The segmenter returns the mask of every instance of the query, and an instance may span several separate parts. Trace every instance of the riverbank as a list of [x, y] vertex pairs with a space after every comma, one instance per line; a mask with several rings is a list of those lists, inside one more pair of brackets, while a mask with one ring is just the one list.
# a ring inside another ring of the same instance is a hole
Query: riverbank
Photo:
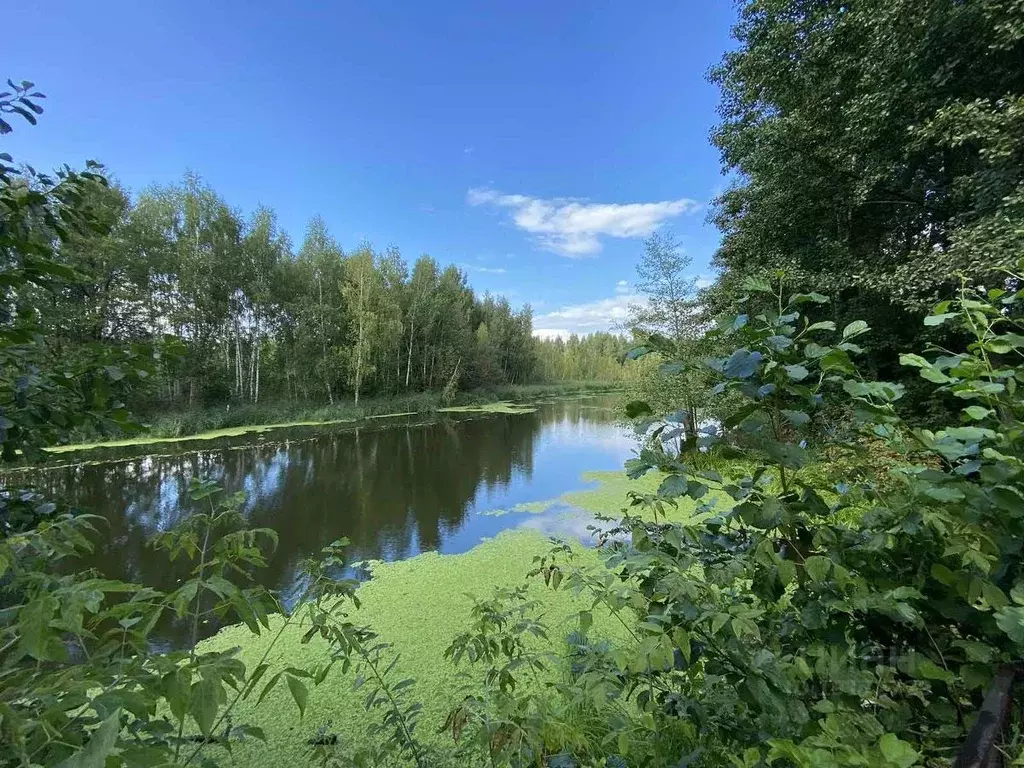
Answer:
[[[548, 649], [564, 658], [567, 635], [579, 629], [579, 611], [590, 611], [594, 620], [587, 637], [593, 642], [603, 638], [619, 643], [629, 642], [627, 629], [584, 595], [576, 596], [565, 590], [552, 591], [538, 578], [527, 579], [536, 557], [548, 553], [552, 546], [550, 539], [533, 530], [507, 530], [460, 555], [441, 555], [432, 551], [406, 560], [371, 564], [373, 578], [359, 587], [360, 609], [352, 613], [353, 622], [368, 625], [392, 646], [388, 660], [398, 657], [393, 680], [412, 678], [407, 700], [424, 704], [417, 735], [427, 745], [449, 753], [453, 745], [450, 732], [439, 732], [449, 712], [464, 696], [462, 673], [467, 672], [479, 691], [484, 669], [464, 664], [457, 668], [444, 658], [444, 650], [457, 635], [471, 627], [472, 596], [487, 597], [497, 588], [528, 584], [529, 599], [536, 600], [548, 632]], [[320, 734], [337, 738], [337, 751], [349, 758], [355, 746], [368, 743], [368, 729], [381, 712], [367, 713], [364, 707], [365, 690], [353, 690], [354, 675], [335, 669], [318, 687], [311, 686], [305, 715], [301, 718], [287, 687], [277, 687], [258, 707], [247, 701], [236, 712], [235, 721], [255, 724], [265, 732], [267, 743], [247, 743], [235, 747], [233, 758], [238, 765], [300, 764], [310, 751], [309, 740]], [[661, 478], [652, 476], [630, 481], [623, 472], [585, 473], [581, 480], [596, 485], [532, 507], [538, 510], [562, 500], [594, 513], [617, 516], [629, 490], [651, 492]], [[316, 640], [303, 644], [303, 627], [286, 627], [268, 657], [267, 679], [276, 668], [313, 666], [325, 660], [325, 647]], [[230, 627], [199, 645], [202, 652], [240, 648], [239, 656], [251, 669], [262, 657], [281, 625], [279, 617], [268, 632], [256, 638], [242, 625]], [[577, 564], [599, 569], [604, 568], [598, 551], [573, 544]], [[693, 513], [693, 502], [684, 499], [671, 516], [682, 520]], [[559, 680], [568, 672], [553, 665], [545, 672], [546, 682]]]
[[124, 438], [53, 446], [45, 449], [52, 454], [93, 449], [138, 446], [193, 440], [206, 440], [262, 433], [284, 428], [323, 426], [358, 422], [362, 420], [434, 413], [499, 412], [509, 413], [524, 412], [530, 402], [545, 398], [600, 394], [619, 391], [617, 384], [606, 382], [567, 382], [556, 384], [542, 384], [489, 388], [459, 393], [452, 406], [442, 406], [439, 393], [421, 393], [389, 398], [372, 398], [364, 400], [357, 406], [350, 402], [333, 404], [283, 403], [218, 407], [158, 415], [146, 422], [141, 432]]

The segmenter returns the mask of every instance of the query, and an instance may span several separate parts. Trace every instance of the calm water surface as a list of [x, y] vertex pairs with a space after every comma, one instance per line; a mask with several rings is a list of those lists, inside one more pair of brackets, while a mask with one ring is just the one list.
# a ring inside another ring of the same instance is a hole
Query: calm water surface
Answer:
[[[102, 463], [37, 470], [22, 478], [48, 493], [107, 518], [110, 532], [88, 563], [108, 576], [171, 591], [187, 571], [147, 546], [147, 540], [192, 513], [187, 488], [192, 477], [212, 478], [229, 491], [245, 491], [244, 512], [251, 526], [273, 527], [281, 537], [276, 551], [256, 576], [263, 584], [288, 596], [297, 586], [300, 562], [340, 536], [350, 538], [349, 561], [404, 559], [429, 550], [460, 553], [504, 529], [526, 526], [560, 534], [583, 533], [587, 521], [557, 504], [544, 514], [511, 511], [502, 515], [492, 514], [526, 502], [546, 500], [586, 486], [579, 476], [586, 470], [619, 470], [635, 444], [630, 431], [616, 423], [615, 397], [599, 397], [541, 404], [536, 412], [523, 414], [470, 414], [437, 420], [379, 420], [366, 427], [327, 430], [292, 430], [194, 448], [197, 443], [149, 446], [172, 455], [118, 456]], [[171, 622], [161, 630], [163, 641], [180, 646], [186, 629]]]

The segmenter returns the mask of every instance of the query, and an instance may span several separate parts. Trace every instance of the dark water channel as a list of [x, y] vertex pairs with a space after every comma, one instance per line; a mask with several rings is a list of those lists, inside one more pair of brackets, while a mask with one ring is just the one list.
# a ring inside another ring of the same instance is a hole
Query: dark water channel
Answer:
[[[455, 414], [442, 418], [381, 419], [360, 427], [286, 430], [213, 443], [159, 444], [143, 448], [155, 455], [81, 453], [79, 458], [92, 463], [37, 469], [17, 479], [107, 519], [110, 531], [87, 564], [112, 577], [171, 591], [187, 571], [147, 546], [147, 540], [192, 513], [187, 488], [192, 477], [212, 478], [229, 491], [245, 491], [244, 513], [250, 525], [275, 528], [281, 540], [267, 567], [257, 572], [259, 582], [288, 596], [297, 584], [300, 563], [340, 536], [349, 538], [348, 560], [401, 560], [429, 550], [458, 554], [505, 529], [526, 526], [564, 535], [582, 531], [586, 526], [557, 506], [542, 514], [513, 510], [519, 504], [549, 499], [587, 485], [580, 477], [583, 471], [620, 469], [634, 444], [629, 430], [617, 424], [613, 396], [545, 403], [529, 414]], [[181, 645], [186, 628], [171, 622], [160, 630], [166, 644]]]

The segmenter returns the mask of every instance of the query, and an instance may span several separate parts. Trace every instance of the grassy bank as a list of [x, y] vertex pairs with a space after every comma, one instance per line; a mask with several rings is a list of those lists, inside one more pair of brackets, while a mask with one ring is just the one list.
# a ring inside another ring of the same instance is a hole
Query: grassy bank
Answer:
[[57, 453], [101, 447], [122, 447], [188, 440], [206, 440], [265, 432], [286, 427], [318, 426], [354, 422], [364, 419], [411, 415], [438, 412], [468, 412], [476, 410], [511, 413], [522, 411], [522, 403], [550, 397], [560, 397], [616, 391], [616, 384], [607, 382], [569, 382], [556, 384], [541, 384], [481, 389], [460, 393], [452, 406], [442, 407], [439, 393], [417, 393], [386, 398], [365, 398], [356, 407], [351, 401], [332, 405], [294, 402], [224, 406], [154, 415], [145, 424], [142, 432], [122, 439], [97, 441], [85, 440], [71, 444], [50, 447], [48, 451]]
[[[428, 743], [449, 749], [451, 735], [437, 733], [451, 708], [463, 697], [458, 670], [443, 658], [443, 652], [454, 637], [469, 627], [470, 594], [487, 597], [494, 588], [521, 585], [536, 556], [548, 552], [551, 545], [547, 538], [534, 531], [512, 529], [460, 555], [424, 554], [404, 561], [373, 565], [373, 578], [357, 590], [362, 605], [354, 620], [371, 626], [399, 657], [395, 679], [415, 678], [411, 699], [423, 702], [424, 709], [417, 736]], [[307, 742], [322, 727], [338, 736], [340, 748], [364, 742], [371, 721], [363, 706], [364, 692], [352, 690], [353, 676], [334, 670], [321, 685], [311, 690], [306, 717], [301, 718], [286, 688], [275, 689], [259, 707], [246, 706], [237, 711], [235, 721], [257, 724], [266, 732], [268, 742], [235, 747], [234, 758], [239, 765], [300, 764], [309, 749]], [[549, 589], [537, 578], [530, 585], [531, 596], [541, 602], [553, 651], [564, 649], [567, 635], [578, 628], [578, 611], [591, 608], [589, 599]], [[615, 515], [624, 504], [627, 490], [649, 491], [659, 478], [631, 481], [621, 472], [589, 473], [582, 479], [597, 482], [595, 487], [566, 497], [591, 512]], [[325, 649], [315, 641], [302, 645], [302, 627], [288, 627], [267, 659], [275, 669], [287, 666], [312, 666], [325, 660]], [[250, 668], [261, 658], [274, 633], [254, 638], [244, 626], [229, 627], [200, 645], [200, 651], [222, 651], [239, 646], [241, 657]], [[625, 629], [613, 617], [596, 608], [590, 637], [626, 642]], [[576, 547], [579, 562], [601, 568], [597, 551]], [[693, 511], [682, 504], [674, 515], [680, 519]], [[550, 676], [564, 675], [566, 670], [550, 669]], [[476, 670], [477, 688], [483, 672]]]

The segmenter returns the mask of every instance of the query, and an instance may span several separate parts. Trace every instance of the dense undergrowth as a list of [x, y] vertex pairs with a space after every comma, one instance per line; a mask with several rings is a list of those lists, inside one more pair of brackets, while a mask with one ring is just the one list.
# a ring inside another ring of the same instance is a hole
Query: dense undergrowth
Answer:
[[[336, 766], [679, 766], [940, 766], [956, 755], [994, 673], [1024, 653], [1024, 512], [1020, 349], [1018, 276], [984, 295], [965, 287], [958, 300], [938, 306], [927, 324], [957, 323], [975, 339], [963, 351], [927, 350], [902, 360], [962, 408], [960, 424], [923, 429], [904, 426], [895, 409], [902, 387], [861, 377], [854, 362], [870, 329], [857, 321], [840, 330], [813, 315], [828, 298], [815, 293], [786, 296], [781, 285], [749, 279], [749, 312], [722, 319], [713, 337], [734, 350], [709, 362], [730, 412], [691, 441], [678, 413], [637, 424], [646, 441], [623, 478], [566, 498], [581, 507], [604, 513], [598, 551], [522, 533], [505, 534], [462, 557], [429, 555], [376, 569], [376, 579], [361, 587], [338, 577], [344, 542], [326, 548], [323, 560], [298, 564], [306, 592], [291, 608], [245, 579], [274, 541], [273, 531], [245, 529], [237, 496], [218, 500], [216, 488], [197, 482], [192, 500], [203, 507], [155, 542], [157, 549], [194, 562], [193, 576], [169, 594], [53, 569], [88, 543], [92, 519], [61, 515], [35, 496], [6, 500], [43, 520], [1, 540], [0, 561], [7, 574], [0, 652], [0, 721], [11, 762], [86, 764], [98, 754], [110, 765], [301, 759]], [[197, 625], [210, 613], [243, 622], [191, 650], [154, 654], [147, 634], [164, 611]], [[849, 415], [841, 430], [829, 402]], [[639, 356], [662, 344], [654, 337]]]

